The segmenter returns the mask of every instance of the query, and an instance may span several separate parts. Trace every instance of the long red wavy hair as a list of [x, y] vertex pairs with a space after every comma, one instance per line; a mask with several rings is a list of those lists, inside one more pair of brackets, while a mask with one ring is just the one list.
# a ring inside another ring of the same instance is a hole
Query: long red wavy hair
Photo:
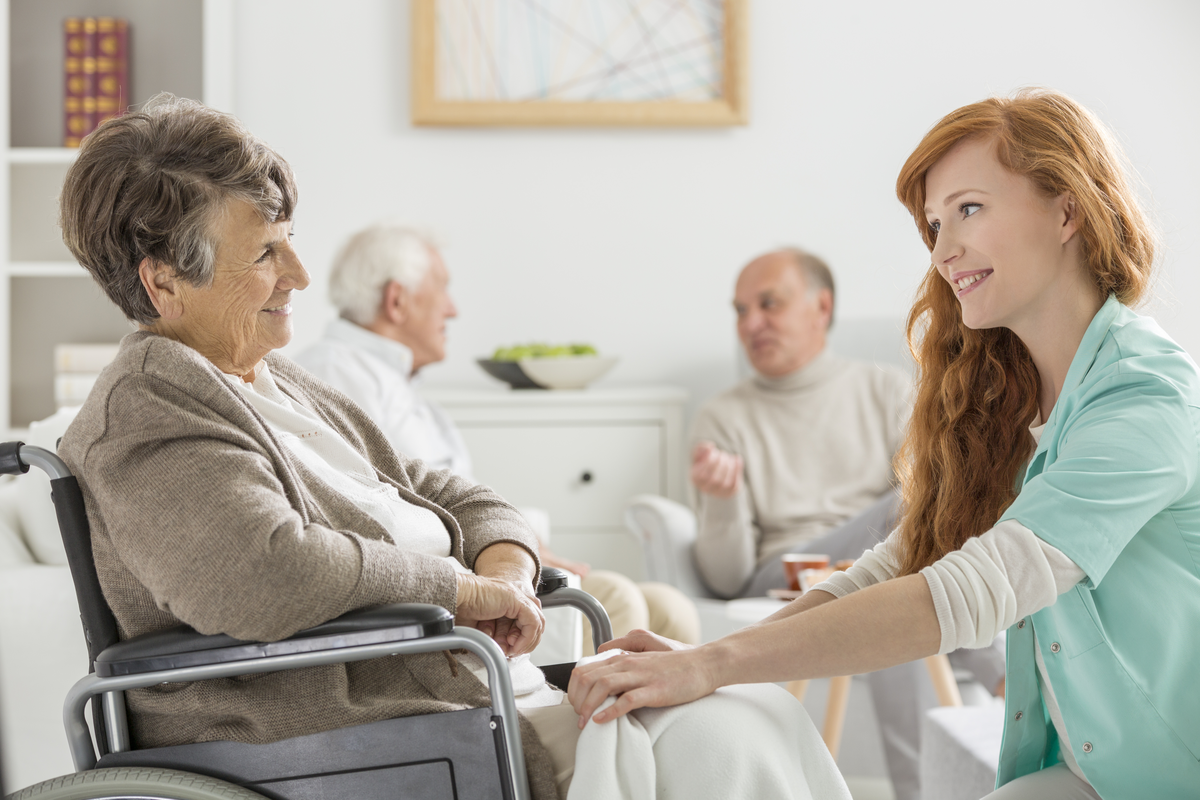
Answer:
[[[973, 330], [963, 325], [960, 306], [952, 289], [932, 265], [920, 286], [907, 322], [908, 343], [918, 369], [913, 415], [895, 465], [902, 485], [900, 575], [913, 574], [990, 528], [1016, 496], [1020, 471], [1032, 454], [1033, 440], [1027, 429], [1036, 416], [1040, 378], [1028, 351], [1015, 334], [1004, 328]], [[1120, 150], [1101, 123], [1082, 107], [1059, 92], [1027, 89], [1010, 98], [992, 98], [957, 109], [937, 123], [926, 135], [901, 169], [896, 190], [932, 253], [935, 236], [925, 216], [925, 177], [929, 169], [959, 142], [973, 137], [992, 140], [1001, 166], [1026, 178], [1048, 198], [1070, 193], [1078, 210], [1082, 257], [1100, 298], [1113, 294], [1124, 304], [1135, 305], [1149, 288], [1155, 240], [1127, 179]]]

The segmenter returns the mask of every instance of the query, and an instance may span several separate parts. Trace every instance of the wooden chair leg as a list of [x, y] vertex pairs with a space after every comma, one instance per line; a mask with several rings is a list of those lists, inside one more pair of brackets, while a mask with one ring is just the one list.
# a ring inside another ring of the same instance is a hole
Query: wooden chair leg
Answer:
[[797, 680], [789, 681], [785, 687], [787, 691], [795, 697], [799, 701], [802, 703], [808, 687], [809, 682], [806, 678], [805, 680]]
[[936, 695], [941, 706], [963, 706], [962, 699], [948, 659], [945, 655], [935, 655], [923, 659], [930, 676]]
[[[843, 730], [852, 676], [838, 676], [830, 679], [828, 700], [824, 720], [822, 737], [833, 758], [837, 759]], [[962, 699], [952, 670], [946, 655], [935, 655], [924, 659], [940, 704], [944, 706], [962, 706]], [[786, 687], [797, 699], [802, 700], [809, 681], [790, 681]]]
[[828, 748], [832, 757], [836, 760], [838, 755], [844, 724], [850, 686], [851, 676], [838, 676], [830, 679], [828, 700], [825, 715], [822, 737]]

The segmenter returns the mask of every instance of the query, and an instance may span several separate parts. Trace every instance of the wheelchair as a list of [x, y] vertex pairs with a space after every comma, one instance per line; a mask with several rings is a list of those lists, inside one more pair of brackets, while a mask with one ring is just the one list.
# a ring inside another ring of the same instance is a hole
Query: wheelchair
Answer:
[[[338, 798], [416, 800], [527, 800], [529, 793], [516, 709], [505, 657], [493, 640], [475, 629], [454, 626], [452, 613], [436, 605], [395, 604], [359, 609], [276, 642], [246, 642], [224, 635], [203, 635], [184, 625], [119, 641], [116, 621], [101, 592], [91, 551], [90, 530], [78, 481], [52, 451], [8, 441], [0, 445], [0, 474], [23, 474], [33, 465], [48, 473], [56, 512], [78, 601], [89, 657], [89, 673], [70, 689], [64, 705], [64, 725], [76, 772], [14, 793], [6, 800], [124, 798], [155, 800], [320, 800]], [[459, 649], [476, 654], [487, 668], [492, 707], [392, 719], [295, 737], [268, 744], [220, 741], [132, 750], [123, 692], [164, 683], [187, 682], [392, 656]], [[606, 611], [592, 596], [567, 586], [566, 572], [543, 567], [537, 592], [543, 607], [574, 606], [590, 620], [596, 647], [613, 637]], [[549, 682], [565, 690], [573, 663], [542, 667]], [[84, 715], [90, 702], [93, 723], [90, 731]]]

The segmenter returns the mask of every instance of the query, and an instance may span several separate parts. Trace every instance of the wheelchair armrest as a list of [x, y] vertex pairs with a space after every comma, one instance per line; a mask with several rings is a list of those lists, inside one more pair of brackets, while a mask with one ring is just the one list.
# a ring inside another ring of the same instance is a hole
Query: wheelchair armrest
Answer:
[[185, 625], [145, 634], [114, 644], [99, 654], [95, 661], [95, 671], [101, 677], [125, 676], [173, 669], [252, 660], [291, 654], [335, 650], [355, 646], [418, 639], [450, 633], [454, 626], [454, 616], [441, 606], [409, 603], [383, 605], [355, 610], [276, 642], [247, 642], [222, 634], [204, 635]]
[[541, 569], [539, 584], [536, 589], [536, 594], [540, 597], [561, 588], [568, 587], [568, 573], [564, 570], [552, 567], [544, 566]]

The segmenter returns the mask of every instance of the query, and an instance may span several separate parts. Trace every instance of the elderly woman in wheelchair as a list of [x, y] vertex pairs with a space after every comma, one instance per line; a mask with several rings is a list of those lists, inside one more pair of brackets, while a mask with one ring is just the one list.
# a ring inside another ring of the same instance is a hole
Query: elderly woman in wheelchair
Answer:
[[[351, 745], [343, 732], [361, 730], [397, 751], [427, 738], [421, 729], [387, 727], [410, 717], [497, 706], [485, 684], [506, 655], [521, 720], [490, 721], [496, 752], [524, 752], [524, 770], [498, 756], [497, 796], [639, 797], [647, 791], [662, 797], [809, 797], [811, 789], [848, 796], [801, 706], [776, 687], [741, 687], [680, 709], [655, 710], [620, 724], [637, 726], [637, 745], [615, 725], [579, 727], [573, 708], [525, 657], [538, 643], [545, 622], [535, 592], [539, 574], [536, 540], [518, 513], [490, 490], [394, 452], [376, 426], [350, 401], [275, 352], [292, 338], [292, 295], [310, 282], [291, 241], [297, 191], [289, 164], [232, 118], [192, 102], [161, 96], [142, 110], [108, 122], [86, 139], [66, 178], [60, 205], [64, 241], [110, 299], [136, 324], [59, 445], [59, 453], [82, 489], [96, 576], [122, 644], [185, 624], [201, 635], [223, 635], [234, 648], [247, 642], [279, 642], [363, 608], [398, 603], [432, 604], [458, 624], [449, 646], [468, 646], [481, 656], [442, 648], [339, 663], [306, 661], [299, 667], [145, 685], [127, 690], [129, 752], [107, 756], [108, 763], [211, 764], [211, 774], [277, 797], [310, 796], [290, 778], [250, 779], [238, 772], [243, 753], [266, 747], [258, 761], [287, 761], [281, 743], [308, 741], [298, 758]], [[401, 796], [469, 796], [468, 778], [452, 769], [447, 791], [410, 777]], [[369, 797], [367, 785], [334, 782], [319, 791]], [[190, 762], [157, 757], [207, 747]], [[114, 672], [103, 654], [96, 659], [99, 674]], [[386, 778], [380, 764], [362, 770]]]

